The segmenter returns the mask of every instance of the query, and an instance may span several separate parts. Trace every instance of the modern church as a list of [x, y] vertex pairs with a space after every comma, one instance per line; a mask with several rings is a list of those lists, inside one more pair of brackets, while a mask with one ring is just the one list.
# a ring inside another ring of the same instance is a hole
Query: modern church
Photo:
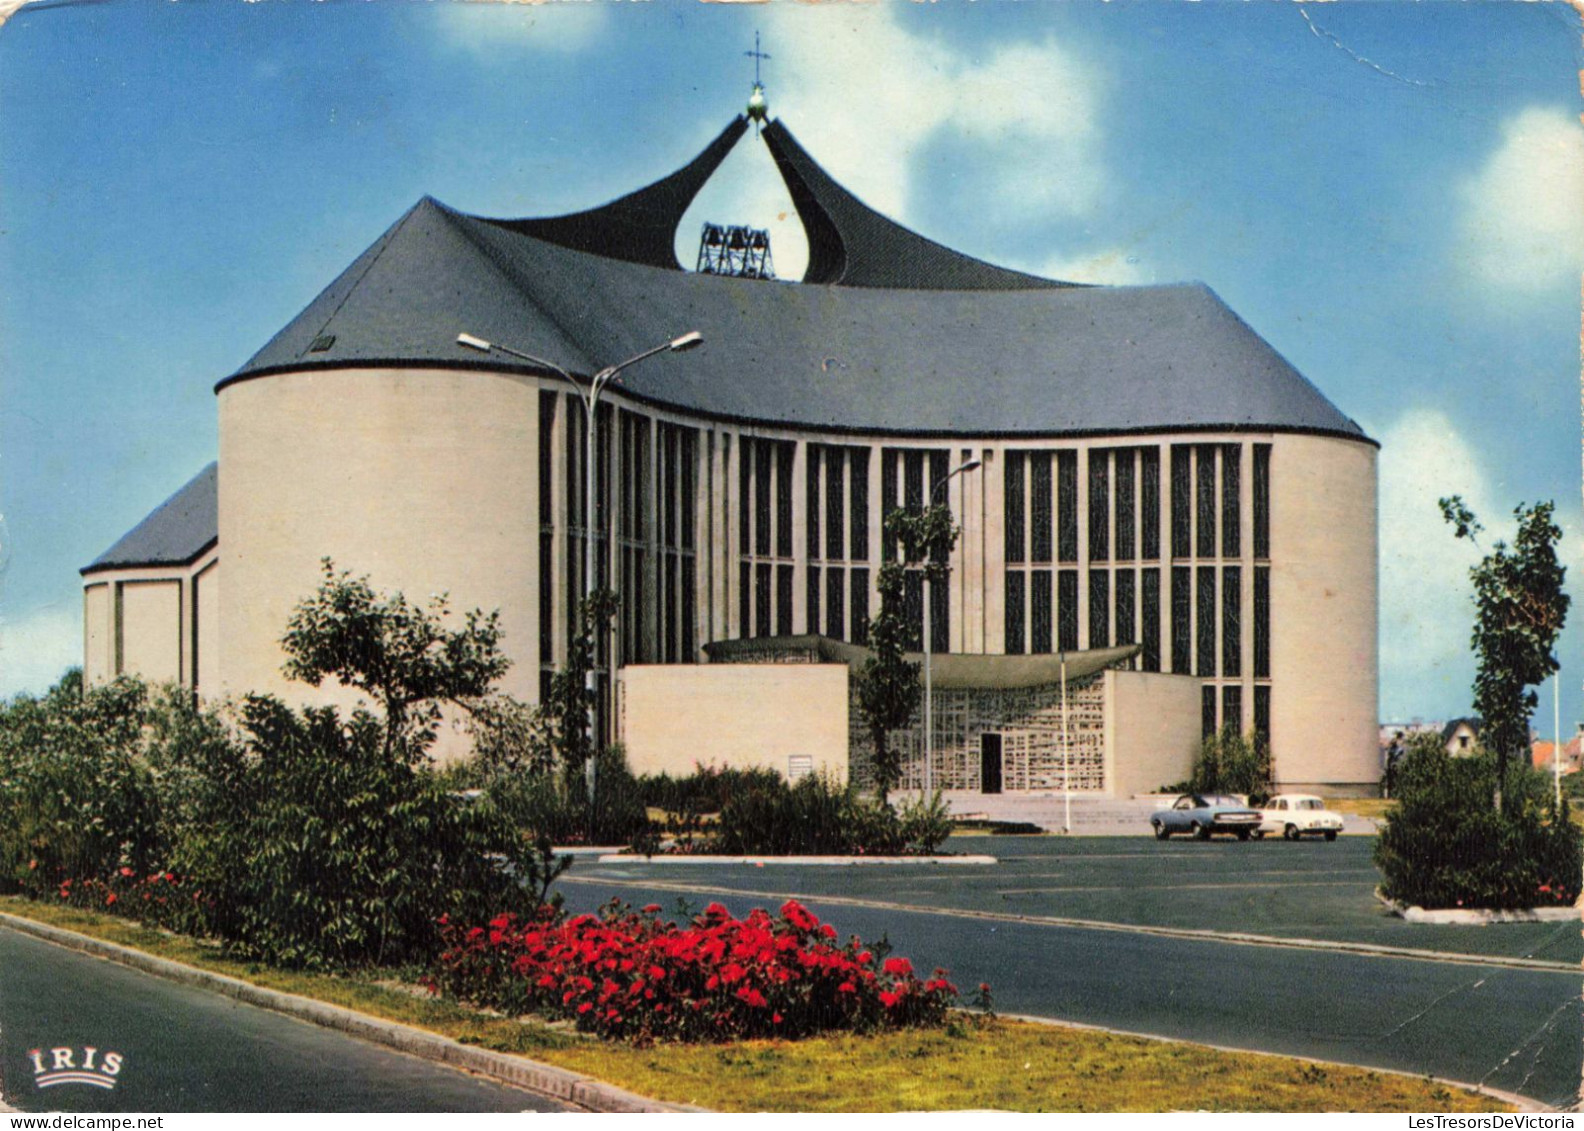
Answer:
[[[1376, 444], [1204, 285], [1097, 287], [1025, 275], [948, 249], [878, 214], [832, 179], [777, 119], [745, 143], [749, 120], [740, 116], [684, 168], [603, 206], [555, 218], [485, 219], [421, 199], [250, 360], [217, 385], [220, 457], [83, 571], [86, 677], [99, 682], [126, 671], [180, 683], [211, 699], [258, 690], [305, 702], [328, 694], [286, 682], [280, 640], [292, 609], [319, 586], [322, 559], [418, 602], [445, 591], [453, 608], [499, 610], [513, 666], [502, 689], [534, 703], [565, 655], [589, 569], [621, 602], [602, 660], [601, 727], [640, 772], [731, 764], [868, 778], [869, 741], [853, 700], [881, 564], [898, 551], [881, 533], [888, 512], [945, 502], [962, 530], [943, 583], [910, 574], [906, 610], [930, 673], [930, 719], [892, 737], [906, 757], [905, 787], [1122, 797], [1183, 778], [1202, 736], [1226, 726], [1267, 736], [1280, 784], [1338, 794], [1373, 792], [1378, 778]], [[695, 270], [684, 269], [672, 248], [684, 211], [736, 144], [766, 145], [808, 236], [809, 262], [801, 282], [775, 280], [764, 232], [707, 224]], [[592, 463], [585, 408], [597, 392]]]

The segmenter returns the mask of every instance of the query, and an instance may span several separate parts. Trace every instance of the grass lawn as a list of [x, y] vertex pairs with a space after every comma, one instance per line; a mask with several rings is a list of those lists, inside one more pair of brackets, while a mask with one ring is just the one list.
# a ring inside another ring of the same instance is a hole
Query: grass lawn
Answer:
[[0, 910], [290, 993], [299, 994], [443, 1034], [461, 1041], [562, 1066], [656, 1098], [730, 1111], [863, 1111], [997, 1109], [1023, 1111], [1169, 1111], [1173, 1110], [1451, 1112], [1512, 1110], [1494, 1099], [1422, 1079], [1257, 1054], [1222, 1052], [1195, 1045], [999, 1019], [987, 1022], [966, 1016], [943, 1031], [907, 1031], [868, 1036], [838, 1036], [795, 1042], [746, 1042], [728, 1045], [634, 1047], [600, 1042], [559, 1027], [493, 1016], [414, 992], [389, 976], [342, 976], [281, 971], [227, 958], [214, 946], [92, 912], [0, 896]]

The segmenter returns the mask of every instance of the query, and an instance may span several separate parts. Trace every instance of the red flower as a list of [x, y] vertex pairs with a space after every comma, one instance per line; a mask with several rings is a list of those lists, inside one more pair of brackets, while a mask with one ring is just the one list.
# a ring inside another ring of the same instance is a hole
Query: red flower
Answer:
[[114, 892], [107, 894], [106, 901], [106, 905], [114, 904], [117, 900], [117, 896]]
[[895, 957], [886, 959], [883, 969], [885, 974], [900, 977], [911, 977], [914, 971], [910, 961], [904, 957]]
[[130, 877], [134, 874], [133, 869], [127, 866], [124, 866], [119, 869], [119, 874], [123, 877]]

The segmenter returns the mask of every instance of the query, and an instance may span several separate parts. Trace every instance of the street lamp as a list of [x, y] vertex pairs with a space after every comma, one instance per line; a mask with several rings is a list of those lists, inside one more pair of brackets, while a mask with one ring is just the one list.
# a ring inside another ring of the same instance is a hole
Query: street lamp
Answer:
[[[642, 352], [596, 373], [585, 388], [566, 369], [555, 363], [499, 343], [493, 343], [467, 333], [460, 333], [456, 340], [458, 344], [483, 353], [498, 352], [554, 372], [573, 386], [584, 406], [586, 419], [584, 522], [585, 548], [583, 596], [586, 604], [594, 589], [596, 561], [595, 512], [597, 452], [596, 412], [600, 395], [606, 386], [617, 381], [622, 370], [661, 352], [681, 352], [702, 344], [702, 334], [695, 330]], [[589, 802], [592, 808], [595, 797], [594, 721], [595, 679], [594, 665], [597, 656], [592, 656], [585, 677], [585, 690], [588, 703], [586, 725], [590, 740], [590, 753], [585, 766]]]
[[[925, 679], [924, 706], [925, 757], [924, 762], [924, 793], [933, 792], [932, 672], [932, 643], [931, 614], [933, 581], [931, 567], [926, 563], [923, 618], [924, 672]], [[953, 477], [980, 468], [981, 460], [970, 459], [934, 483], [930, 497], [930, 507], [935, 506], [937, 497]], [[949, 502], [946, 510], [950, 518]]]

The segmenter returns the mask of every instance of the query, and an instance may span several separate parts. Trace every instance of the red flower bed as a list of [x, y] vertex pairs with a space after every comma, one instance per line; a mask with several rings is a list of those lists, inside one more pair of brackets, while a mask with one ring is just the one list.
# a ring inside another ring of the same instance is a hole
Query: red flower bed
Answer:
[[941, 1024], [958, 992], [941, 970], [921, 981], [906, 958], [888, 958], [855, 937], [839, 944], [834, 929], [791, 900], [776, 919], [760, 908], [738, 920], [717, 902], [686, 927], [661, 919], [657, 904], [636, 911], [616, 901], [596, 914], [564, 919], [548, 909], [528, 921], [501, 915], [485, 927], [444, 924], [445, 949], [435, 968], [430, 989], [516, 1014], [529, 1012], [575, 1020], [580, 1028], [607, 1037], [638, 1040], [710, 1041], [759, 1037], [799, 1037], [826, 1031]]

